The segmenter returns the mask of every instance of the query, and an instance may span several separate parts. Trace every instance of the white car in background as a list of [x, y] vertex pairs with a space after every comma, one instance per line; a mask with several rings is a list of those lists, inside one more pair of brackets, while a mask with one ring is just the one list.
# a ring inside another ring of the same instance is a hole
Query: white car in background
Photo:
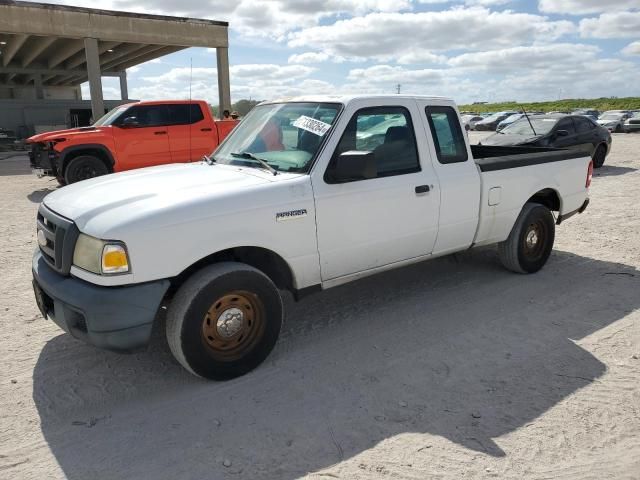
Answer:
[[462, 115], [461, 118], [464, 127], [467, 131], [476, 129], [475, 128], [475, 126], [477, 122], [484, 120], [484, 117], [483, 117], [479, 115]]
[[623, 126], [626, 119], [629, 118], [629, 114], [622, 111], [612, 111], [603, 113], [597, 121], [598, 124], [606, 128], [611, 132], [619, 133], [623, 131]]

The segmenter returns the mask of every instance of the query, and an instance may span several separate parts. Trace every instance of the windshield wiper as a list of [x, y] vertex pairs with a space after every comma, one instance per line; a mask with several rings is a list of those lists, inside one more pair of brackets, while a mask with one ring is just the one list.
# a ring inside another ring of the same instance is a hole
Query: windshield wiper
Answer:
[[235, 158], [239, 158], [256, 161], [262, 165], [266, 169], [271, 172], [274, 176], [278, 174], [278, 171], [270, 165], [264, 160], [248, 152], [243, 152], [241, 153], [231, 153], [230, 155]]

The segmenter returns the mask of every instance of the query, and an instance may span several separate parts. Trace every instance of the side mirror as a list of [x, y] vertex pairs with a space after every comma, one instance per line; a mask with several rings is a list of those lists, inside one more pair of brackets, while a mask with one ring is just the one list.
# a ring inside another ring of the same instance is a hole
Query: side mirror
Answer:
[[138, 122], [137, 117], [125, 117], [121, 124], [122, 127], [136, 127], [140, 125], [139, 120]]
[[568, 136], [569, 134], [570, 133], [566, 130], [560, 129], [562, 130], [558, 130], [554, 133], [558, 136]]
[[377, 177], [377, 167], [374, 154], [370, 151], [356, 151], [354, 150], [341, 153], [336, 161], [335, 167], [331, 173], [331, 176], [335, 183], [342, 183], [360, 180], [371, 179]]

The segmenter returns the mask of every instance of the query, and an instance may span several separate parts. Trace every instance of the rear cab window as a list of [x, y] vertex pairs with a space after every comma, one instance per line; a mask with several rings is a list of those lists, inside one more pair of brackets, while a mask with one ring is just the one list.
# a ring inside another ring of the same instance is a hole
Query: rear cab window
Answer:
[[438, 160], [441, 164], [445, 164], [465, 162], [468, 158], [466, 142], [456, 111], [452, 107], [444, 106], [429, 106], [425, 109]]

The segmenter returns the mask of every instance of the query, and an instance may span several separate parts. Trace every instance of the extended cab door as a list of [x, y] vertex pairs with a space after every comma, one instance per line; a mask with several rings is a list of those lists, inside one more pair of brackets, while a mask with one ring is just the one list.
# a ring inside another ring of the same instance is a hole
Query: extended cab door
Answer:
[[440, 208], [438, 236], [433, 254], [442, 254], [462, 250], [472, 245], [478, 225], [481, 188], [481, 181], [477, 166], [473, 160], [466, 136], [462, 129], [458, 113], [449, 100], [417, 100], [423, 120], [424, 134], [429, 142], [429, 148], [434, 159], [433, 165], [440, 185]]
[[168, 108], [170, 125], [168, 129], [172, 161], [182, 163], [201, 160], [203, 156], [211, 154], [217, 145], [217, 132], [209, 113], [203, 113], [200, 103], [169, 104]]
[[169, 147], [169, 138], [167, 112], [166, 105], [138, 105], [130, 108], [120, 117], [114, 126], [113, 133], [116, 146], [116, 171], [126, 170], [161, 164], [171, 163], [172, 159]]
[[[317, 234], [322, 280], [326, 281], [374, 269], [397, 262], [427, 255], [432, 251], [437, 234], [439, 202], [438, 181], [433, 171], [421, 124], [420, 116], [414, 100], [401, 98], [386, 105], [379, 100], [364, 100], [350, 103], [340, 117], [336, 130], [311, 174], [316, 204]], [[374, 171], [369, 171], [367, 178], [336, 178], [338, 157], [346, 152], [359, 152], [365, 156], [369, 151], [374, 161]]]

